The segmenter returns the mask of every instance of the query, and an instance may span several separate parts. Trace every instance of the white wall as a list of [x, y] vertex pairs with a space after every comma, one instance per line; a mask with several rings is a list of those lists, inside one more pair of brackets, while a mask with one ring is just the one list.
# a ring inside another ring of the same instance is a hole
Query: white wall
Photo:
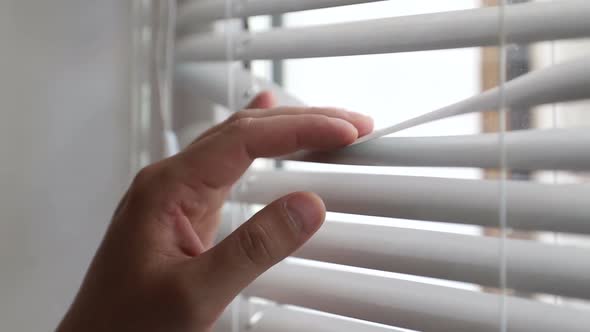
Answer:
[[6, 0], [0, 2], [0, 272], [0, 331], [52, 331], [63, 314], [78, 287], [85, 269], [104, 231], [116, 202], [129, 181], [129, 80], [131, 1], [111, 0]]

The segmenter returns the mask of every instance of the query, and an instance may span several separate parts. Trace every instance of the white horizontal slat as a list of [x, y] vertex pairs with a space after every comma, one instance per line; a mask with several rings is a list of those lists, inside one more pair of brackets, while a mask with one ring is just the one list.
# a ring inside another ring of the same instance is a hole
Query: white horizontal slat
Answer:
[[[335, 151], [325, 152], [302, 152], [287, 156], [283, 159], [336, 164], [383, 166], [463, 167], [495, 168], [499, 166], [500, 145], [497, 134], [483, 134], [483, 135], [428, 137], [389, 137], [376, 139]], [[505, 146], [507, 167], [512, 169], [529, 170], [590, 170], [590, 132], [590, 128], [573, 129], [527, 130], [505, 133]]]
[[232, 326], [236, 318], [240, 331], [263, 332], [269, 331], [274, 332], [278, 331], [285, 332], [299, 332], [305, 329], [315, 332], [411, 332], [411, 331], [374, 323], [294, 306], [286, 306], [267, 301], [255, 300], [239, 297], [224, 311], [217, 321], [213, 329], [214, 332], [233, 332]]
[[[226, 60], [229, 55], [231, 59], [242, 60], [303, 58], [405, 52], [493, 45], [498, 45], [499, 17], [500, 11], [494, 7], [430, 14], [361, 21], [357, 22], [288, 29], [279, 29], [267, 32], [232, 34], [233, 48], [228, 50], [228, 43], [224, 35], [210, 34], [192, 36], [179, 41], [177, 49], [177, 57], [179, 61], [191, 61]], [[563, 0], [552, 2], [517, 4], [507, 6], [505, 10], [505, 30], [507, 42], [524, 43], [539, 41], [590, 36], [590, 2], [583, 0]]]
[[[499, 330], [500, 314], [500, 296], [427, 284], [348, 271], [341, 269], [306, 265], [302, 262], [286, 260], [259, 277], [246, 291], [246, 295], [264, 297], [280, 303], [296, 305], [379, 323], [424, 331], [474, 331], [483, 332]], [[586, 332], [590, 323], [590, 315], [588, 311], [572, 309], [508, 296], [506, 300], [508, 330], [514, 332], [528, 331], [545, 332], [565, 331], [572, 332]]]
[[238, 296], [226, 307], [217, 320], [210, 332], [233, 332], [237, 330], [233, 327], [238, 326], [237, 332], [248, 328], [252, 314], [252, 309], [250, 301], [242, 296]]
[[242, 0], [232, 1], [228, 9], [227, 2], [222, 0], [202, 0], [200, 1], [191, 1], [179, 7], [177, 25], [180, 30], [185, 29], [196, 22], [200, 24], [226, 18], [243, 18], [251, 16], [264, 15], [271, 15], [283, 13], [349, 5], [381, 1], [384, 0], [299, 0], [295, 1], [289, 0], [250, 0], [246, 1]]
[[[590, 72], [586, 69], [590, 67], [590, 54], [579, 58], [540, 70], [534, 71], [506, 83], [500, 88], [493, 88], [478, 95], [386, 128], [378, 130], [358, 140], [357, 144], [368, 140], [397, 132], [426, 123], [462, 114], [487, 111], [498, 111], [501, 107], [499, 103], [503, 101], [502, 107], [524, 106], [531, 106], [590, 98]], [[514, 108], [513, 111], [526, 110], [528, 107]]]
[[[295, 256], [308, 259], [385, 271], [460, 281], [495, 287], [499, 286], [500, 239], [493, 237], [474, 236], [374, 225], [332, 221], [327, 221], [313, 238], [298, 251]], [[546, 293], [581, 298], [590, 298], [590, 250], [578, 248], [542, 244], [530, 241], [507, 239], [505, 244], [507, 287], [521, 291]]]
[[[314, 191], [323, 198], [329, 211], [347, 213], [407, 219], [472, 224], [493, 227], [499, 227], [498, 205], [499, 201], [499, 181], [481, 180], [470, 180], [382, 175], [277, 171], [252, 172], [245, 179], [244, 190], [236, 195], [236, 199], [246, 203], [265, 204], [285, 194], [296, 191]], [[508, 227], [519, 229], [580, 233], [590, 233], [590, 185], [549, 185], [515, 181], [508, 181], [506, 185], [507, 201], [507, 217]]]
[[300, 332], [304, 330], [316, 332], [332, 332], [336, 331], [341, 332], [403, 332], [404, 330], [386, 326], [379, 324], [373, 324], [352, 319], [319, 313], [308, 310], [304, 310], [282, 306], [275, 306], [260, 312], [258, 318], [250, 327], [249, 331], [256, 332]]
[[[228, 107], [233, 104], [236, 109], [242, 109], [246, 107], [256, 94], [262, 91], [269, 91], [273, 93], [278, 105], [283, 106], [303, 106], [303, 103], [287, 93], [274, 83], [265, 80], [252, 75], [249, 71], [243, 69], [237, 64], [203, 63], [185, 63], [177, 66], [175, 70], [175, 89], [184, 91], [204, 97], [220, 105]], [[230, 98], [235, 99], [230, 104]]]

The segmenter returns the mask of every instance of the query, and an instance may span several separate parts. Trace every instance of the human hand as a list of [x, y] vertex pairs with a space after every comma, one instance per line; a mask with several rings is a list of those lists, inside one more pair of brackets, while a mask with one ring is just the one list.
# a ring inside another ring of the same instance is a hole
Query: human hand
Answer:
[[139, 172], [115, 212], [110, 226], [71, 308], [58, 328], [59, 332], [82, 331], [147, 331], [208, 331], [224, 309], [239, 292], [266, 270], [292, 253], [313, 235], [323, 223], [325, 208], [320, 198], [313, 193], [292, 193], [270, 204], [216, 246], [212, 247], [219, 220], [220, 210], [232, 186], [247, 169], [255, 158], [280, 156], [303, 149], [326, 150], [346, 146], [372, 130], [372, 120], [362, 115], [329, 108], [289, 108], [269, 109], [273, 103], [271, 95], [263, 93], [245, 110], [237, 113], [221, 124], [207, 131], [181, 153], [149, 166]]

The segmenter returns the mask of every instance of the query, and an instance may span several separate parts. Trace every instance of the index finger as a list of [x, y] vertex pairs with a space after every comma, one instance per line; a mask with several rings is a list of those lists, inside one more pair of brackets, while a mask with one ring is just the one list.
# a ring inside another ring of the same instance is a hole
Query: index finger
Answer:
[[279, 115], [271, 117], [255, 118], [240, 118], [229, 124], [224, 129], [197, 142], [181, 153], [180, 159], [191, 169], [190, 181], [198, 181], [211, 187], [217, 188], [232, 185], [246, 170], [254, 159], [261, 157], [274, 157], [292, 153], [301, 150], [328, 150], [344, 147], [354, 142], [358, 136], [358, 131], [353, 124], [340, 118], [314, 114], [302, 114], [298, 115]]

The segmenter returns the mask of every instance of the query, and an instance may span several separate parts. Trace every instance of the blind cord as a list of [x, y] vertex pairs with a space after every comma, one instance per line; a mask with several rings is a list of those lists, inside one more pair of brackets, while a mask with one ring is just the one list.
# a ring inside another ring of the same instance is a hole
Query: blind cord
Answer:
[[[235, 80], [233, 68], [235, 45], [233, 31], [233, 27], [231, 18], [233, 18], [234, 0], [224, 0], [225, 5], [224, 14], [225, 18], [223, 27], [225, 35], [225, 60], [228, 65], [226, 66], [227, 74], [227, 106], [231, 113], [236, 111], [235, 88]], [[231, 332], [240, 332], [242, 323], [241, 318], [241, 305], [245, 300], [242, 295], [238, 295], [232, 303], [231, 308]], [[232, 232], [239, 227], [242, 219], [246, 215], [243, 211], [244, 206], [241, 204], [230, 206], [231, 212], [231, 228]], [[230, 198], [233, 202], [240, 191], [244, 189], [244, 185], [242, 181], [238, 181], [231, 190], [230, 194]]]
[[179, 152], [180, 148], [177, 136], [173, 129], [172, 120], [172, 93], [175, 40], [175, 31], [177, 7], [176, 0], [169, 0], [165, 2], [158, 2], [157, 13], [155, 21], [156, 38], [152, 66], [152, 70], [156, 87], [154, 97], [159, 117], [161, 124], [163, 148], [163, 157], [169, 157]]
[[499, 133], [498, 137], [499, 151], [499, 166], [500, 170], [499, 189], [499, 227], [500, 231], [499, 262], [499, 282], [500, 290], [499, 319], [500, 323], [499, 332], [507, 332], [507, 260], [506, 249], [507, 227], [507, 166], [506, 137], [508, 113], [505, 88], [507, 64], [506, 51], [506, 23], [505, 19], [506, 13], [506, 0], [499, 0], [499, 23], [498, 21], [499, 29], [499, 81], [498, 105], [499, 117]]

